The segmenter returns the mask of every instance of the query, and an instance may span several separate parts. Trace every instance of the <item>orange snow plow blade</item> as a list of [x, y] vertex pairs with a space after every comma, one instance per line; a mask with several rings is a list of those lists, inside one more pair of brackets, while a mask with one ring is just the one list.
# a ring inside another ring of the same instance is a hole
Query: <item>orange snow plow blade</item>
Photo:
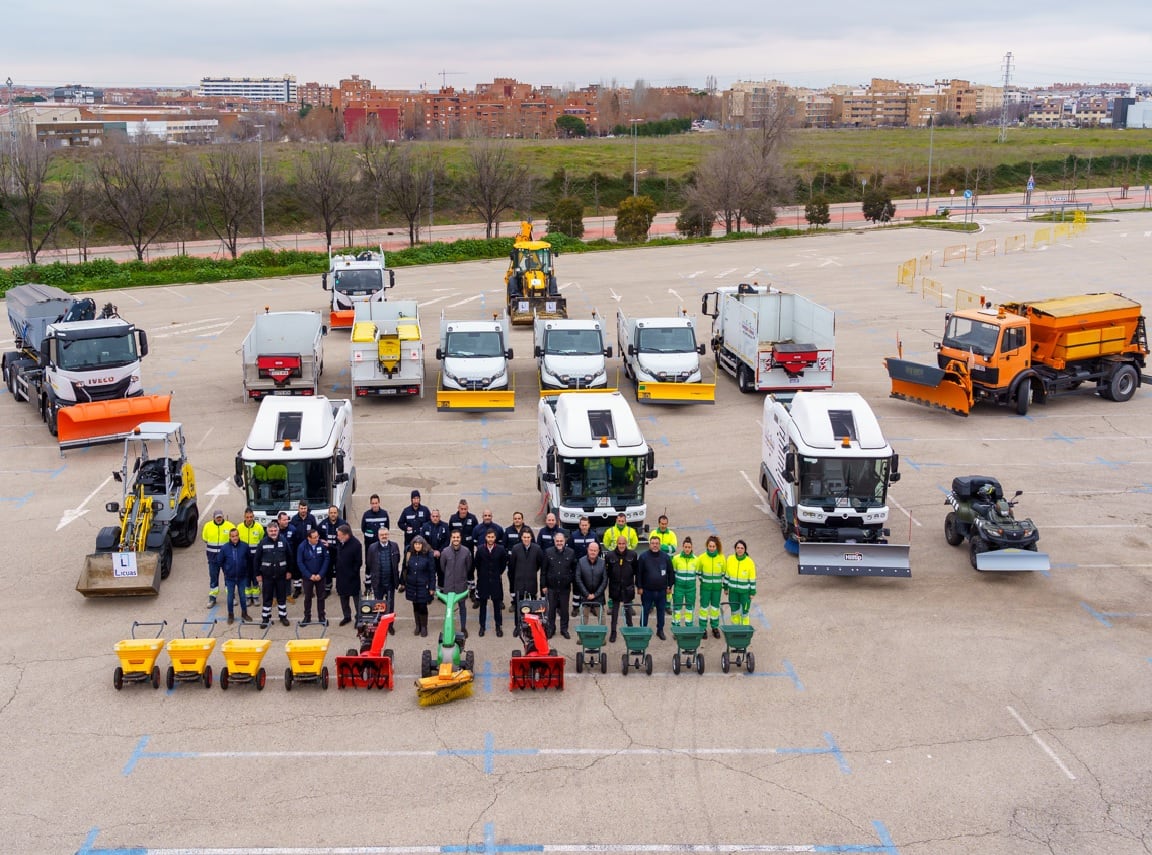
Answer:
[[330, 312], [330, 329], [346, 328], [350, 329], [353, 327], [355, 314], [354, 310], [341, 310]]
[[885, 361], [891, 381], [891, 397], [930, 407], [938, 408], [967, 417], [973, 405], [972, 388], [966, 365], [955, 361], [950, 362], [947, 369], [888, 357]]
[[58, 411], [58, 439], [61, 449], [118, 441], [132, 432], [142, 422], [170, 422], [171, 395], [146, 395], [136, 397], [86, 403], [65, 407]]

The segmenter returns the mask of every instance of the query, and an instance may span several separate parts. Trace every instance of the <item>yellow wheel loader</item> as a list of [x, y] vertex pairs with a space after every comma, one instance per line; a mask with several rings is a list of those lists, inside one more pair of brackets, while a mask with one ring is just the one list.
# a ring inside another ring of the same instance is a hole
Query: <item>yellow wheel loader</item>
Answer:
[[103, 527], [97, 535], [95, 551], [87, 557], [76, 589], [86, 597], [145, 596], [158, 594], [160, 582], [170, 574], [173, 558], [173, 546], [189, 546], [197, 540], [199, 520], [194, 473], [185, 455], [185, 442], [181, 424], [173, 422], [145, 422], [136, 427], [126, 439], [122, 467], [112, 475], [123, 487], [122, 502], [108, 502], [106, 510], [119, 515], [118, 525]]
[[530, 325], [536, 317], [551, 319], [567, 318], [566, 299], [560, 294], [553, 267], [554, 252], [549, 242], [532, 240], [532, 225], [523, 221], [510, 255], [510, 264], [505, 277], [508, 311], [512, 325]]

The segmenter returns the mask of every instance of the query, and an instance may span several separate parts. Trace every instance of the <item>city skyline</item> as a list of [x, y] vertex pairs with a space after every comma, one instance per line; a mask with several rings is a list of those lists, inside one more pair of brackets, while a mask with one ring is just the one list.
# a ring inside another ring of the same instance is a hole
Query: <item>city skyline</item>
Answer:
[[[1085, 19], [1083, 5], [1060, 0], [1040, 8], [1018, 9], [984, 0], [965, 5], [963, 15], [901, 0], [865, 10], [838, 0], [825, 3], [818, 20], [798, 7], [764, 12], [763, 5], [735, 1], [713, 8], [702, 21], [699, 3], [665, 0], [657, 7], [586, 0], [579, 15], [545, 8], [507, 15], [460, 0], [440, 4], [434, 19], [415, 8], [388, 8], [386, 15], [344, 0], [318, 6], [296, 0], [256, 1], [242, 6], [211, 0], [184, 9], [175, 31], [170, 16], [140, 16], [138, 4], [117, 0], [101, 5], [65, 0], [53, 7], [53, 25], [31, 28], [8, 44], [0, 74], [20, 86], [62, 85], [192, 87], [204, 76], [260, 77], [292, 73], [300, 81], [333, 83], [357, 73], [381, 87], [412, 90], [447, 85], [466, 88], [503, 76], [561, 88], [614, 83], [627, 88], [639, 78], [654, 86], [703, 86], [711, 76], [722, 90], [738, 80], [776, 79], [795, 86], [858, 85], [876, 77], [928, 83], [946, 77], [993, 85], [1003, 83], [1003, 54], [1013, 51], [1013, 84], [1029, 88], [1059, 82], [1146, 82], [1152, 78], [1144, 58], [1152, 54], [1152, 33], [1131, 27], [1131, 3], [1101, 0]], [[43, 13], [26, 0], [16, 0], [11, 19], [34, 21]]]

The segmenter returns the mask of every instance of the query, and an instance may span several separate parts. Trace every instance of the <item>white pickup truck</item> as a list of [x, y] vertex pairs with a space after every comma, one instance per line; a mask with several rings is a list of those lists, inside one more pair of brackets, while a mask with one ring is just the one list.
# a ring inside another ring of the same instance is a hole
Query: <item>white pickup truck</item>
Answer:
[[608, 384], [606, 359], [613, 357], [613, 348], [604, 342], [604, 321], [595, 312], [590, 319], [549, 319], [537, 317], [534, 322], [534, 355], [537, 360], [541, 393], [568, 390], [593, 389], [606, 392]]
[[477, 412], [514, 409], [514, 394], [509, 363], [514, 354], [509, 344], [509, 320], [506, 314], [489, 320], [453, 321], [441, 317], [440, 345], [436, 352], [436, 358], [442, 364], [437, 389], [437, 411]]
[[618, 345], [624, 364], [625, 374], [636, 382], [636, 401], [643, 403], [690, 404], [696, 403], [715, 404], [715, 383], [704, 383], [699, 356], [704, 353], [704, 345], [696, 340], [696, 319], [685, 314], [668, 317], [629, 318], [621, 310], [618, 314]]

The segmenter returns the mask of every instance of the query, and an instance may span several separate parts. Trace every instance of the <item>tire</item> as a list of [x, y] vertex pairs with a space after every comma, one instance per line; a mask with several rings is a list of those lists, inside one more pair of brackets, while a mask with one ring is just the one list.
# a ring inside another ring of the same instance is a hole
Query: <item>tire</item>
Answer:
[[1038, 552], [1038, 545], [1035, 543], [1030, 543], [1023, 548], [1029, 551]]
[[745, 364], [740, 363], [738, 367], [736, 380], [740, 392], [744, 394], [749, 394], [755, 391], [755, 382], [750, 369]]
[[320, 686], [322, 690], [327, 690], [329, 686], [330, 676], [329, 668], [323, 665], [320, 676]]
[[154, 690], [159, 688], [161, 680], [159, 666], [154, 665], [151, 674], [151, 682]]
[[1108, 398], [1115, 402], [1126, 402], [1132, 398], [1138, 384], [1138, 377], [1135, 368], [1128, 363], [1119, 367], [1111, 376], [1108, 387]]
[[118, 666], [114, 669], [113, 680], [114, 688], [118, 691], [122, 690], [123, 684], [123, 671], [122, 667]]
[[621, 661], [621, 667], [622, 675], [627, 676], [629, 672], [629, 659], [628, 654], [622, 654]]
[[1027, 415], [1032, 397], [1032, 386], [1030, 381], [1026, 381], [1018, 388], [1015, 400], [1015, 411], [1018, 415], [1023, 416]]
[[474, 651], [469, 650], [465, 653], [464, 662], [465, 667], [469, 672], [474, 672], [475, 668], [474, 661]]
[[645, 654], [644, 661], [644, 665], [646, 674], [650, 676], [653, 672], [653, 658], [651, 654]]
[[433, 672], [431, 651], [426, 649], [427, 650], [422, 651], [421, 660], [421, 678], [428, 678]]
[[175, 683], [175, 671], [173, 666], [169, 666], [166, 673], [165, 685], [168, 690], [173, 690]]
[[47, 423], [50, 434], [54, 437], [58, 436], [58, 410], [52, 403], [50, 399], [46, 397], [44, 403], [42, 414], [46, 423]]
[[970, 546], [970, 559], [972, 568], [977, 569], [977, 556], [982, 553], [989, 551], [989, 546], [988, 542], [978, 535], [973, 535]]
[[583, 673], [584, 667], [584, 656], [582, 652], [577, 655], [576, 660], [575, 666], [577, 674]]
[[185, 545], [190, 546], [195, 543], [199, 533], [199, 522], [198, 507], [194, 505], [186, 521], [184, 535]]
[[601, 674], [606, 674], [608, 661], [606, 654], [600, 652], [599, 656], [600, 664], [600, 668]]
[[675, 675], [679, 675], [681, 671], [680, 653], [674, 654], [672, 662], [672, 670]]
[[285, 669], [284, 678], [285, 691], [291, 691], [293, 683], [293, 673], [291, 667]]
[[208, 665], [205, 668], [202, 678], [203, 684], [205, 689], [210, 689], [213, 683], [213, 671], [212, 666]]
[[160, 563], [160, 575], [162, 580], [167, 579], [171, 572], [173, 561], [173, 551], [171, 539], [166, 537], [160, 553], [159, 561]]
[[963, 542], [964, 538], [958, 527], [958, 519], [955, 512], [949, 512], [946, 516], [944, 523], [944, 535], [947, 543], [953, 547], [958, 546]]
[[697, 653], [695, 659], [695, 665], [698, 675], [703, 675], [705, 671], [705, 661], [702, 653]]
[[728, 652], [724, 651], [721, 655], [721, 668], [723, 673], [727, 674], [730, 670], [730, 658]]
[[223, 667], [219, 676], [219, 684], [222, 691], [226, 691], [228, 688], [230, 680], [229, 671], [228, 667]]
[[359, 651], [354, 648], [347, 648], [346, 655], [350, 657], [355, 657], [359, 655]]
[[754, 673], [755, 667], [755, 658], [753, 652], [749, 652], [746, 654], [745, 665], [746, 673], [750, 674]]
[[267, 678], [267, 674], [265, 669], [262, 666], [258, 671], [256, 677], [256, 687], [258, 691], [262, 691], [265, 687]]
[[391, 660], [395, 659], [394, 651], [390, 648], [385, 648], [382, 653], [382, 656]]

